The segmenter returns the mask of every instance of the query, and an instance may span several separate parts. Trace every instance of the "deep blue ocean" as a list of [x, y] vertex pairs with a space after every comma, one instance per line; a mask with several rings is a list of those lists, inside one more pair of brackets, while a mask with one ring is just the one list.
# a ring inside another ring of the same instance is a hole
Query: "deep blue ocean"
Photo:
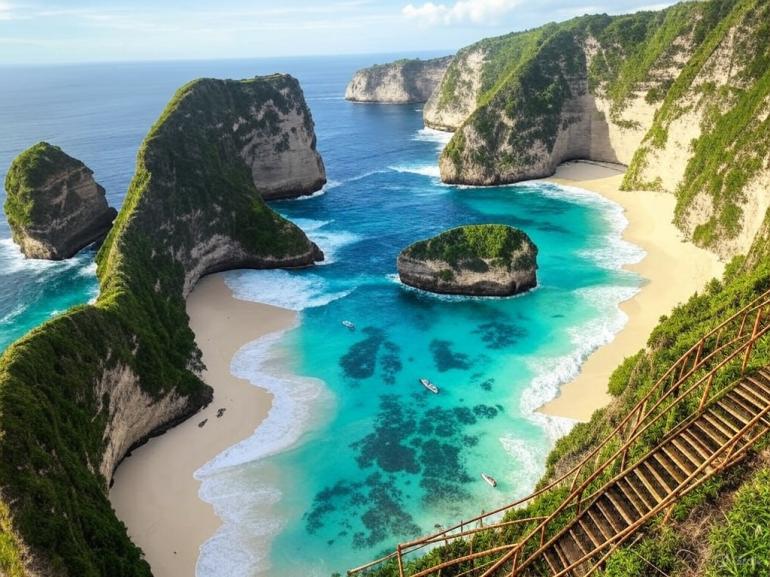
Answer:
[[[547, 452], [572, 423], [538, 414], [536, 408], [557, 394], [559, 385], [574, 377], [589, 352], [612, 339], [627, 320], [617, 305], [637, 292], [643, 279], [622, 269], [623, 264], [638, 261], [644, 253], [619, 238], [626, 222], [619, 207], [592, 193], [538, 182], [486, 189], [442, 185], [435, 160], [448, 135], [423, 129], [420, 105], [355, 105], [341, 98], [355, 69], [402, 55], [96, 65], [0, 69], [0, 179], [15, 155], [41, 139], [54, 143], [92, 168], [114, 206], [119, 207], [132, 175], [138, 145], [177, 87], [196, 77], [240, 78], [279, 71], [299, 77], [316, 123], [319, 148], [330, 180], [322, 193], [307, 199], [274, 203], [273, 207], [303, 228], [327, 253], [324, 265], [301, 271], [231, 271], [225, 280], [237, 297], [300, 310], [298, 326], [245, 346], [234, 358], [231, 371], [271, 390], [276, 400], [270, 415], [256, 433], [199, 470], [202, 497], [213, 503], [226, 525], [203, 548], [197, 571], [199, 577], [271, 575], [290, 577], [330, 574], [363, 563], [397, 542], [491, 509], [528, 493], [543, 471]], [[396, 255], [410, 243], [465, 223], [505, 223], [524, 229], [539, 247], [539, 288], [525, 295], [505, 300], [432, 296], [400, 285], [395, 274]], [[98, 295], [92, 251], [62, 263], [25, 261], [12, 242], [6, 222], [0, 219], [0, 350], [66, 307], [90, 301]], [[434, 396], [417, 383], [425, 375], [442, 389]], [[494, 490], [480, 478], [483, 471], [499, 480]], [[341, 320], [353, 321], [355, 332], [342, 327]]]

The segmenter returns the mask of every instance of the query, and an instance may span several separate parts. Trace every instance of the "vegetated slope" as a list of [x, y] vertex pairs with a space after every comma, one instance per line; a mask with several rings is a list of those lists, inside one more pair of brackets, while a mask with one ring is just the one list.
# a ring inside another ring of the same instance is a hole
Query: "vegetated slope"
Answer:
[[733, 3], [711, 2], [704, 5], [709, 11], [711, 25], [704, 39], [668, 91], [654, 123], [634, 157], [624, 182], [626, 188], [667, 190], [677, 194], [676, 222], [696, 243], [726, 256], [746, 251], [758, 229], [770, 204], [770, 112], [770, 4], [761, 0], [743, 0]]
[[[114, 469], [131, 446], [185, 418], [210, 401], [213, 391], [198, 378], [202, 365], [185, 310], [184, 298], [202, 274], [233, 267], [305, 266], [322, 256], [301, 230], [269, 209], [258, 193], [245, 151], [266, 141], [281, 144], [285, 130], [298, 114], [312, 133], [312, 121], [297, 80], [279, 75], [245, 81], [197, 80], [180, 89], [149, 133], [138, 153], [136, 171], [120, 213], [97, 258], [101, 294], [94, 305], [76, 307], [41, 326], [10, 347], [0, 358], [0, 571], [13, 575], [100, 576], [150, 576], [150, 569], [110, 507], [106, 494]], [[281, 154], [292, 156], [294, 151], [282, 149]]]

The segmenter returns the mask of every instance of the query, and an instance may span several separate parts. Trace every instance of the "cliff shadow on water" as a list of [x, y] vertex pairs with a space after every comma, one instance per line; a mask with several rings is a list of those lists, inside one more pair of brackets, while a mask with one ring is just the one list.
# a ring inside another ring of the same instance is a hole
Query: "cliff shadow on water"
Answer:
[[[0, 525], [3, 542], [1, 564], [12, 575], [128, 576], [151, 575], [150, 568], [113, 512], [106, 496], [114, 469], [131, 448], [193, 414], [212, 399], [212, 390], [199, 379], [203, 366], [185, 310], [185, 298], [200, 277], [211, 272], [234, 268], [307, 267], [324, 256], [300, 229], [268, 208], [261, 196], [308, 194], [325, 183], [323, 163], [315, 148], [314, 124], [298, 82], [288, 75], [275, 75], [242, 81], [201, 79], [181, 87], [150, 131], [138, 152], [136, 170], [120, 214], [97, 257], [100, 296], [93, 305], [79, 306], [51, 320], [9, 347], [0, 359]], [[299, 161], [307, 167], [297, 178], [291, 167]]]

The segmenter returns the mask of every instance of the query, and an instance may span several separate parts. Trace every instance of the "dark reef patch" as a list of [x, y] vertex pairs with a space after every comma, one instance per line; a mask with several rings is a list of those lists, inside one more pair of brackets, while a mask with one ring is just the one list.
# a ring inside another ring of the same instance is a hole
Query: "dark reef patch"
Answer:
[[340, 360], [340, 364], [347, 377], [354, 379], [365, 379], [371, 377], [374, 373], [378, 352], [385, 338], [383, 330], [373, 327], [365, 327], [362, 332], [368, 335], [365, 339], [351, 346], [347, 353]]
[[441, 372], [445, 372], [452, 369], [468, 370], [473, 364], [466, 354], [453, 352], [451, 346], [451, 342], [446, 340], [438, 339], [433, 339], [430, 344], [430, 350], [433, 356], [436, 367]]
[[[400, 358], [400, 348], [394, 343], [386, 339], [384, 330], [374, 327], [365, 327], [362, 332], [368, 336], [352, 346], [340, 360], [340, 364], [346, 376], [354, 381], [370, 378], [374, 375], [379, 357], [384, 384], [394, 385], [396, 376], [402, 369], [402, 364]], [[380, 350], [385, 351], [380, 355]]]
[[362, 469], [377, 464], [384, 472], [397, 472], [402, 471], [415, 474], [420, 472], [420, 467], [416, 458], [416, 451], [412, 448], [405, 444], [409, 437], [416, 432], [417, 428], [414, 410], [403, 407], [398, 396], [394, 395], [384, 395], [381, 400], [381, 406], [373, 431], [362, 439], [351, 444], [351, 447], [359, 451], [356, 461]]
[[489, 349], [497, 350], [509, 347], [514, 345], [522, 338], [526, 337], [528, 333], [526, 329], [512, 324], [495, 321], [480, 324], [473, 334], [479, 334], [481, 339]]

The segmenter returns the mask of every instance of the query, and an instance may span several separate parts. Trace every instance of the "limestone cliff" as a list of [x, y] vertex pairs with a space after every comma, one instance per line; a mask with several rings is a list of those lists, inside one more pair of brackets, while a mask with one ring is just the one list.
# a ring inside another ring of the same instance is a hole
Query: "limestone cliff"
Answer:
[[712, 2], [712, 26], [688, 62], [687, 68], [675, 78], [655, 119], [633, 159], [624, 183], [627, 188], [665, 190], [677, 194], [675, 223], [695, 242], [727, 258], [747, 251], [761, 228], [765, 214], [770, 205], [770, 25], [770, 4], [759, 0], [744, 0], [739, 2]]
[[59, 260], [69, 258], [88, 245], [103, 240], [109, 230], [117, 212], [107, 204], [104, 189], [93, 179], [93, 172], [80, 161], [69, 156], [56, 146], [41, 142], [21, 153], [13, 162], [6, 176], [5, 186], [7, 195], [4, 207], [14, 240], [28, 258]]
[[677, 194], [676, 224], [693, 240], [726, 258], [748, 250], [770, 203], [766, 190], [770, 184], [770, 147], [768, 143], [770, 107], [769, 5], [759, 0], [712, 0], [679, 4], [662, 11], [619, 16], [589, 16], [484, 41], [460, 51], [425, 110], [426, 125], [457, 130], [439, 161], [444, 182], [486, 185], [511, 182], [550, 175], [559, 163], [576, 158], [629, 164], [625, 188], [664, 190]]
[[347, 87], [345, 95], [346, 100], [362, 102], [399, 103], [413, 103], [426, 102], [431, 96], [452, 60], [450, 56], [430, 60], [410, 59], [400, 60], [389, 64], [377, 65], [357, 71]]
[[481, 296], [509, 296], [529, 290], [537, 285], [536, 270], [537, 248], [528, 236], [520, 230], [502, 225], [469, 225], [448, 230], [433, 238], [412, 244], [400, 253], [397, 262], [399, 277], [404, 284], [436, 293]]
[[[121, 211], [97, 257], [100, 294], [96, 304], [73, 309], [36, 329], [6, 350], [0, 359], [0, 524], [9, 547], [0, 550], [0, 568], [11, 562], [23, 565], [25, 575], [88, 576], [148, 576], [152, 573], [110, 507], [106, 493], [114, 469], [132, 446], [186, 418], [211, 400], [212, 392], [198, 377], [203, 366], [186, 316], [184, 297], [203, 274], [234, 267], [308, 266], [323, 256], [299, 229], [266, 206], [255, 183], [291, 192], [281, 171], [261, 173], [243, 152], [284, 140], [284, 130], [294, 137], [297, 118], [303, 118], [307, 137], [276, 153], [288, 167], [299, 159], [314, 158], [312, 123], [298, 82], [289, 76], [277, 75], [243, 81], [197, 80], [180, 89], [147, 136], [138, 153], [136, 171]], [[301, 191], [305, 182], [295, 182]]]

